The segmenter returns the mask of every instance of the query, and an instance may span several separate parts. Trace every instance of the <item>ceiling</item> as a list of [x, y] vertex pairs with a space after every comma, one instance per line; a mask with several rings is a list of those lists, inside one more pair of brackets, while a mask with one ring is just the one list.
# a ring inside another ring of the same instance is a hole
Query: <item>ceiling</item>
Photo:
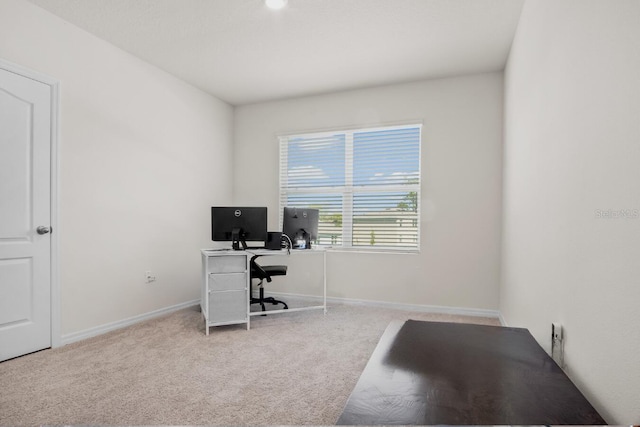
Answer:
[[503, 70], [517, 25], [523, 0], [289, 0], [287, 8], [276, 11], [267, 8], [262, 0], [28, 0], [81, 28], [229, 103], [235, 105], [455, 75]]

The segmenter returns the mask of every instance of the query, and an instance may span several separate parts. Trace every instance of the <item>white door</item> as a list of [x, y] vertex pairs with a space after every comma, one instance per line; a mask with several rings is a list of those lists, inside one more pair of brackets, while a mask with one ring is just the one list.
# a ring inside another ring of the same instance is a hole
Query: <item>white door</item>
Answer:
[[51, 250], [50, 224], [51, 218], [51, 108], [51, 86], [0, 67], [0, 361], [50, 347], [52, 342], [51, 323]]

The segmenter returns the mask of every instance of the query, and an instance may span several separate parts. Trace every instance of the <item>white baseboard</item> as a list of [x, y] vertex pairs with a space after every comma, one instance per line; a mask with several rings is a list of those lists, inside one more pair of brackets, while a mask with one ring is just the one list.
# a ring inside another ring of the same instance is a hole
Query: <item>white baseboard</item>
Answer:
[[91, 328], [85, 330], [64, 335], [61, 338], [61, 345], [65, 345], [85, 339], [100, 335], [105, 333], [119, 329], [144, 321], [177, 311], [182, 309], [198, 305], [200, 304], [200, 299], [189, 301], [149, 312], [118, 321]]
[[[419, 312], [469, 316], [496, 318], [503, 324], [503, 320], [501, 314], [498, 310], [480, 309], [457, 307], [410, 304], [369, 300], [354, 299], [348, 298], [327, 297], [327, 304], [332, 303], [367, 306]], [[285, 297], [302, 298], [317, 301], [321, 301], [323, 297], [287, 293], [269, 292], [269, 295]]]
[[[332, 303], [387, 308], [408, 311], [482, 317], [497, 318], [504, 327], [508, 325], [499, 310], [478, 309], [457, 307], [412, 304], [345, 298], [327, 297], [327, 303]], [[65, 345], [116, 330], [186, 308], [199, 305], [201, 300], [197, 299], [167, 307], [125, 319], [61, 336], [60, 344]], [[268, 292], [272, 296], [302, 298], [314, 301], [321, 301], [323, 297], [277, 292]]]

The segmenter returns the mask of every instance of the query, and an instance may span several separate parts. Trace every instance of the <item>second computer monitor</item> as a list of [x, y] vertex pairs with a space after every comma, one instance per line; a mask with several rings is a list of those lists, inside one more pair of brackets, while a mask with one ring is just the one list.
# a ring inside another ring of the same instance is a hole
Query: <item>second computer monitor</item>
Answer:
[[283, 234], [287, 235], [291, 241], [293, 249], [310, 249], [312, 242], [317, 241], [318, 231], [319, 209], [307, 208], [285, 207], [283, 214]]

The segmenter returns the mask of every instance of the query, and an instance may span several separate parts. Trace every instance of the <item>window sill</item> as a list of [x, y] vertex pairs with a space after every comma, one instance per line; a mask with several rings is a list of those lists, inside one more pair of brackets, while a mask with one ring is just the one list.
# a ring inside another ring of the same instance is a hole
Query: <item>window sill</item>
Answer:
[[355, 253], [370, 254], [398, 255], [416, 255], [420, 254], [420, 249], [396, 249], [382, 248], [378, 249], [360, 248], [347, 248], [335, 246], [316, 246], [329, 252]]

